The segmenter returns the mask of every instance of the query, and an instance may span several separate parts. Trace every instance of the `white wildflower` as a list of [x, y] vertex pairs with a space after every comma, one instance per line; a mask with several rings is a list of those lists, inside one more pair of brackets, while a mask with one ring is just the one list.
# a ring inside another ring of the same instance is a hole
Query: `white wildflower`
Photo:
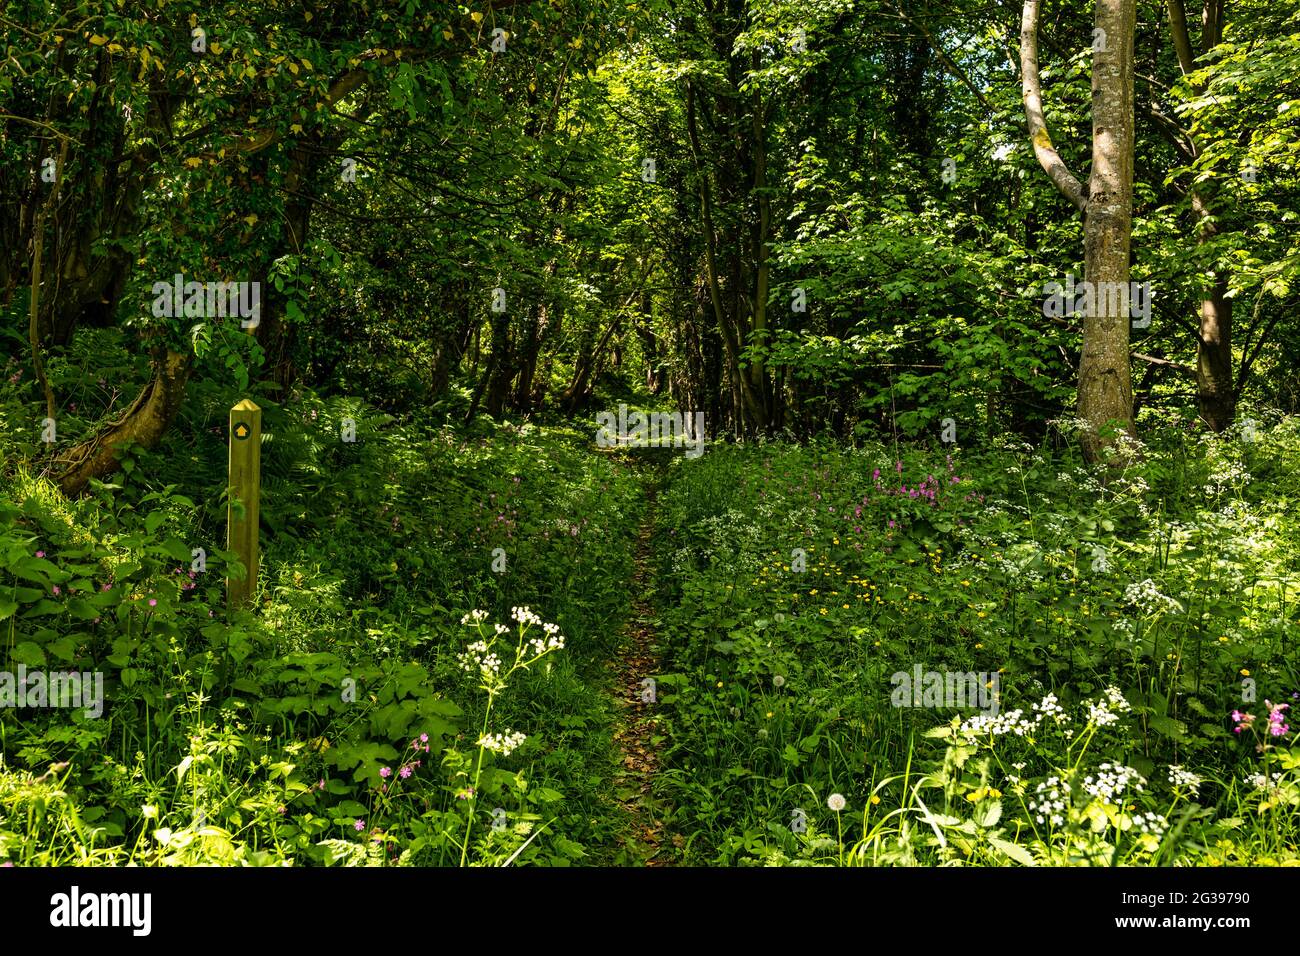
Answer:
[[1202, 778], [1178, 765], [1171, 765], [1168, 769], [1168, 778], [1170, 785], [1176, 788], [1188, 788], [1193, 795], [1197, 794]]
[[1132, 818], [1132, 823], [1140, 833], [1153, 835], [1158, 838], [1162, 836], [1167, 828], [1167, 821], [1157, 813], [1150, 812], [1136, 814]]
[[504, 734], [485, 734], [478, 740], [478, 745], [502, 756], [508, 756], [528, 738], [522, 733], [508, 731]]
[[1034, 705], [1033, 709], [1039, 713], [1037, 720], [1041, 721], [1050, 717], [1056, 724], [1067, 723], [1070, 718], [1059, 704], [1058, 699], [1055, 694], [1049, 694], [1039, 703]]
[[1256, 790], [1262, 790], [1275, 789], [1280, 785], [1282, 778], [1282, 772], [1276, 772], [1271, 775], [1271, 779], [1263, 773], [1249, 774], [1246, 777], [1246, 782], [1250, 784]]
[[1152, 579], [1148, 578], [1140, 582], [1128, 585], [1125, 590], [1125, 600], [1136, 606], [1141, 613], [1148, 616], [1160, 613], [1177, 614], [1183, 611], [1182, 605], [1176, 600], [1160, 592]]
[[1126, 712], [1131, 709], [1122, 692], [1112, 685], [1106, 688], [1102, 699], [1087, 703], [1089, 711], [1089, 721], [1094, 723], [1099, 727], [1112, 725], [1118, 722], [1120, 713]]
[[528, 607], [522, 606], [511, 608], [511, 617], [520, 624], [529, 625], [538, 625], [542, 624], [541, 618]]
[[1051, 776], [1036, 786], [1033, 797], [1029, 801], [1029, 808], [1038, 823], [1060, 826], [1064, 823], [1064, 815], [1069, 803], [1068, 789], [1057, 776]]
[[1025, 736], [1037, 729], [1041, 716], [1031, 719], [1025, 717], [1022, 708], [994, 716], [980, 714], [969, 718], [960, 725], [959, 731], [970, 737], [985, 734], [1000, 736], [1011, 734], [1018, 736]]
[[1130, 788], [1139, 792], [1143, 790], [1146, 780], [1134, 769], [1123, 765], [1106, 762], [1100, 765], [1095, 775], [1087, 775], [1080, 786], [1085, 792], [1108, 803], [1115, 803], [1115, 799], [1121, 796]]
[[501, 666], [501, 661], [498, 655], [491, 650], [488, 643], [480, 640], [469, 644], [465, 652], [461, 654], [459, 659], [462, 668], [471, 673], [477, 671], [484, 676], [498, 676]]

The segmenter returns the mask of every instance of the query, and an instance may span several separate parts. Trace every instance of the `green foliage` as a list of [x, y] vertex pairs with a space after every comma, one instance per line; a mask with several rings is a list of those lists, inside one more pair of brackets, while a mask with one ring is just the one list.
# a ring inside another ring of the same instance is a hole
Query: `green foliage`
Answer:
[[[610, 711], [599, 686], [623, 606], [620, 583], [628, 572], [627, 536], [636, 521], [635, 482], [617, 466], [589, 455], [574, 432], [509, 429], [491, 442], [394, 420], [362, 405], [307, 398], [288, 407], [266, 403], [263, 582], [256, 613], [228, 617], [223, 607], [228, 555], [211, 542], [213, 514], [169, 485], [150, 490], [148, 475], [166, 474], [217, 495], [220, 446], [142, 453], [135, 468], [72, 504], [45, 482], [19, 469], [0, 497], [0, 624], [4, 629], [4, 666], [102, 673], [102, 720], [76, 710], [5, 709], [1, 715], [0, 854], [17, 863], [195, 864], [364, 863], [368, 865], [565, 864], [599, 855], [620, 820], [600, 782], [610, 767]], [[457, 661], [465, 642], [453, 620], [468, 606], [526, 606], [553, 608], [571, 648], [563, 658], [513, 675], [518, 688], [489, 706]], [[518, 753], [493, 755], [464, 736], [472, 726], [496, 733], [496, 721], [529, 737]], [[340, 442], [339, 418], [356, 416], [356, 442]], [[493, 571], [494, 548], [505, 550], [504, 574]], [[198, 571], [191, 545], [206, 549], [206, 568]], [[493, 827], [498, 805], [508, 814], [506, 827]]]
[[[672, 654], [660, 678], [668, 739], [661, 787], [680, 831], [697, 833], [688, 859], [699, 862], [1008, 863], [1203, 862], [1224, 841], [1261, 862], [1290, 860], [1297, 825], [1291, 734], [1265, 739], [1262, 761], [1232, 732], [1229, 711], [1268, 712], [1263, 698], [1292, 703], [1300, 666], [1285, 636], [1296, 625], [1300, 529], [1286, 505], [1295, 476], [1278, 469], [1298, 453], [1295, 420], [1251, 435], [1148, 449], [1142, 464], [1111, 474], [1081, 464], [1077, 452], [1008, 441], [999, 449], [942, 453], [775, 445], [715, 449], [695, 466], [679, 468], [665, 497], [664, 580], [677, 584], [661, 605]], [[943, 741], [976, 703], [940, 699], [936, 715], [893, 692], [919, 666], [920, 671], [977, 675], [1002, 708], [995, 736]], [[1043, 827], [1028, 807], [1051, 776], [1072, 793], [1093, 785], [1102, 762], [1131, 768], [1153, 784], [1134, 803], [1082, 799], [1058, 827]], [[1171, 765], [1198, 778], [1198, 800], [1167, 786]], [[1109, 693], [1123, 704], [1110, 724], [1089, 709]], [[831, 793], [843, 794], [854, 810], [840, 816], [825, 807]], [[1261, 774], [1281, 773], [1277, 785], [1255, 786]], [[794, 813], [805, 814], [806, 829], [791, 830]], [[1072, 722], [1044, 718], [1061, 707]]]
[[[1138, 16], [1133, 279], [1153, 285], [1154, 321], [1131, 331], [1140, 454], [1113, 468], [1082, 464], [1073, 421], [1081, 322], [1043, 309], [1045, 283], [1081, 275], [1082, 221], [1048, 181], [1025, 137], [1015, 4], [750, 0], [725, 5], [615, 0], [463, 6], [411, 0], [310, 4], [7, 0], [0, 21], [0, 352], [0, 672], [69, 670], [102, 678], [103, 706], [0, 708], [0, 860], [26, 864], [564, 865], [626, 861], [629, 819], [614, 797], [622, 720], [607, 671], [627, 615], [645, 483], [626, 458], [592, 453], [588, 408], [621, 402], [707, 415], [706, 434], [756, 440], [672, 463], [657, 522], [663, 663], [653, 745], [661, 748], [657, 789], [686, 862], [794, 864], [1295, 863], [1297, 788], [1294, 736], [1265, 731], [1300, 684], [1293, 639], [1300, 554], [1300, 313], [1295, 309], [1300, 205], [1300, 19], [1292, 8], [1230, 3], [1221, 42], [1180, 64], [1164, 16]], [[1083, 179], [1091, 162], [1092, 14], [1081, 5], [1053, 4], [1038, 32], [1047, 122], [1064, 162]], [[227, 613], [223, 580], [245, 572], [225, 549], [227, 412], [245, 396], [263, 408], [261, 575], [253, 608]], [[894, 707], [891, 682], [915, 666], [978, 675], [1030, 723], [972, 728], [967, 707]], [[229, 315], [155, 315], [155, 283], [186, 280], [260, 282], [263, 313], [251, 328]], [[81, 498], [56, 490], [62, 471], [121, 423], [140, 424]], [[1202, 300], [1234, 313], [1224, 382], [1207, 382]], [[1197, 434], [1210, 384], [1222, 385], [1241, 409], [1221, 435]], [[532, 648], [523, 607], [563, 629], [565, 650]], [[1150, 787], [1098, 796], [1100, 765], [1127, 767]], [[469, 635], [457, 622], [472, 609], [512, 630]]]

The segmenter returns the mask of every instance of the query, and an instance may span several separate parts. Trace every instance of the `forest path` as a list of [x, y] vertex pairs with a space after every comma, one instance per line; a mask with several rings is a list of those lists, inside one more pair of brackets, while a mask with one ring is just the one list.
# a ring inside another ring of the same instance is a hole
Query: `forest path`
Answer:
[[658, 469], [645, 469], [646, 506], [636, 544], [634, 570], [629, 584], [630, 606], [620, 651], [610, 664], [619, 714], [615, 722], [614, 737], [620, 760], [614, 776], [615, 798], [629, 816], [629, 830], [620, 836], [619, 862], [625, 865], [670, 866], [682, 842], [680, 836], [665, 837], [662, 806], [653, 795], [653, 781], [659, 765], [658, 750], [664, 736], [659, 732], [653, 678], [660, 666], [652, 596], [654, 592], [654, 518], [659, 476]]

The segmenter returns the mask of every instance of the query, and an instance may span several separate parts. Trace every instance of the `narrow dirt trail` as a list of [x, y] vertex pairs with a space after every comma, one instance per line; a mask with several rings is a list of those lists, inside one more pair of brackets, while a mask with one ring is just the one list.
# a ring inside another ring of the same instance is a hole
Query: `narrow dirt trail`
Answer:
[[670, 866], [682, 840], [665, 834], [662, 809], [653, 796], [653, 780], [658, 768], [658, 748], [663, 736], [658, 732], [656, 690], [651, 680], [661, 670], [651, 597], [654, 592], [654, 516], [657, 491], [656, 476], [646, 476], [646, 511], [638, 534], [634, 570], [630, 584], [630, 612], [624, 630], [620, 652], [610, 665], [614, 680], [613, 688], [620, 710], [614, 733], [620, 764], [614, 775], [615, 797], [630, 817], [630, 828], [620, 839], [619, 857], [625, 865]]

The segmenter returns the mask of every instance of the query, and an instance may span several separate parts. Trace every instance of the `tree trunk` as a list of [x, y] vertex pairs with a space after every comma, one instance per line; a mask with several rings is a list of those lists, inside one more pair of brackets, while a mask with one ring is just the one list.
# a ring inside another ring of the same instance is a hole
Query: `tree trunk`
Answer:
[[[771, 230], [771, 201], [767, 186], [767, 147], [766, 140], [767, 114], [761, 95], [755, 93], [751, 130], [754, 172], [754, 193], [758, 207], [758, 220], [756, 224], [754, 245], [755, 275], [753, 309], [753, 345], [761, 351], [767, 344], [768, 320], [768, 300], [770, 292], [770, 268], [768, 246]], [[764, 429], [769, 428], [773, 417], [772, 389], [765, 363], [761, 355], [751, 362], [749, 370], [752, 389], [763, 405], [762, 424]], [[759, 67], [759, 57], [756, 50], [753, 56], [753, 66], [756, 71]]]
[[[306, 248], [314, 204], [314, 179], [319, 169], [322, 150], [332, 150], [341, 137], [335, 134], [328, 140], [318, 134], [292, 149], [284, 179], [286, 197], [281, 245], [282, 253], [302, 257]], [[285, 320], [285, 306], [281, 295], [275, 292], [268, 276], [262, 275], [261, 312], [255, 334], [265, 353], [265, 377], [287, 391], [297, 378], [293, 355], [296, 332], [293, 324]]]
[[542, 333], [541, 348], [545, 357], [539, 374], [535, 374], [532, 392], [529, 398], [529, 408], [535, 411], [542, 408], [546, 400], [546, 395], [551, 383], [555, 356], [554, 349], [548, 348], [549, 344], [559, 338], [563, 329], [565, 313], [565, 302], [557, 301], [547, 308], [546, 321]]
[[32, 242], [33, 253], [31, 269], [29, 339], [35, 376], [42, 389], [46, 405], [46, 416], [52, 420], [55, 415], [55, 398], [44, 368], [41, 343], [41, 310], [42, 258], [45, 240], [45, 221], [50, 209], [57, 200], [67, 154], [67, 139], [61, 145], [54, 186], [49, 197], [38, 209]]
[[696, 117], [695, 96], [692, 85], [687, 82], [687, 130], [700, 191], [701, 223], [704, 234], [705, 266], [709, 299], [725, 353], [728, 375], [733, 387], [739, 386], [736, 407], [739, 418], [743, 411], [754, 433], [767, 428], [762, 401], [755, 392], [749, 379], [739, 368], [741, 342], [725, 311], [718, 274], [716, 246], [717, 238], [713, 220], [713, 205], [709, 173], [702, 165], [702, 154]]
[[635, 330], [640, 342], [645, 371], [644, 381], [646, 389], [653, 395], [658, 395], [662, 388], [662, 380], [659, 371], [660, 358], [657, 340], [652, 325], [652, 297], [649, 291], [642, 292], [640, 308], [641, 318], [635, 325]]
[[88, 485], [91, 479], [100, 479], [118, 469], [121, 447], [129, 444], [152, 448], [166, 431], [180, 408], [191, 365], [190, 355], [169, 351], [155, 359], [153, 375], [138, 397], [122, 416], [102, 428], [95, 436], [72, 449], [59, 459], [66, 467], [57, 479], [64, 493], [70, 496], [79, 495]]
[[468, 291], [462, 282], [456, 285], [455, 306], [455, 321], [438, 328], [433, 340], [433, 359], [430, 370], [429, 397], [431, 401], [440, 398], [449, 388], [453, 374], [472, 343], [476, 330], [473, 314], [469, 301]]
[[[588, 384], [596, 353], [600, 346], [596, 345], [595, 330], [589, 326], [581, 334], [575, 359], [573, 376], [569, 384], [560, 396], [560, 405], [570, 413], [579, 410], [586, 400], [589, 391]], [[605, 335], [612, 334], [616, 318]]]
[[[1219, 432], [1228, 427], [1235, 418], [1236, 402], [1232, 345], [1232, 300], [1227, 297], [1227, 273], [1220, 269], [1216, 273], [1212, 291], [1201, 303], [1197, 332], [1197, 396], [1200, 416], [1212, 430]], [[1192, 46], [1182, 0], [1169, 0], [1170, 27], [1181, 71], [1185, 76], [1194, 70]], [[1193, 183], [1189, 190], [1193, 213], [1197, 222], [1197, 242], [1206, 244], [1217, 233], [1204, 185]], [[1222, 40], [1223, 4], [1220, 0], [1206, 0], [1202, 12], [1201, 53], [1207, 53]], [[1186, 136], [1194, 158], [1200, 155], [1201, 147], [1197, 137], [1188, 132]], [[1203, 91], [1203, 84], [1195, 87], [1197, 94]]]
[[521, 343], [518, 349], [515, 363], [517, 374], [513, 404], [517, 411], [527, 414], [531, 409], [531, 397], [535, 372], [540, 350], [542, 330], [546, 320], [545, 305], [541, 303], [530, 303], [525, 312], [524, 332]]
[[[1131, 438], [1134, 434], [1129, 347], [1130, 327], [1129, 295], [1134, 139], [1134, 72], [1133, 53], [1136, 0], [1097, 0], [1095, 23], [1105, 41], [1093, 54], [1093, 135], [1092, 166], [1085, 217], [1085, 278], [1094, 288], [1093, 306], [1084, 317], [1083, 345], [1079, 371], [1078, 416], [1088, 423], [1082, 439], [1086, 455], [1095, 461], [1110, 442], [1102, 433], [1108, 426], [1122, 428]], [[1122, 288], [1120, 295], [1103, 294], [1102, 289]]]
[[1092, 171], [1087, 191], [1071, 172], [1051, 142], [1043, 114], [1037, 51], [1039, 0], [1025, 0], [1022, 12], [1021, 39], [1022, 91], [1030, 139], [1039, 162], [1058, 190], [1084, 214], [1085, 277], [1094, 291], [1084, 318], [1076, 413], [1086, 423], [1081, 442], [1087, 459], [1096, 462], [1113, 442], [1106, 432], [1117, 427], [1134, 436], [1129, 346], [1130, 321], [1129, 294], [1134, 136], [1133, 51], [1137, 0], [1096, 0], [1095, 24], [1104, 42], [1093, 53], [1092, 97]]
[[499, 420], [503, 417], [506, 403], [510, 394], [510, 385], [514, 378], [513, 356], [509, 332], [510, 321], [508, 312], [493, 313], [491, 324], [492, 337], [490, 367], [484, 403], [486, 411], [494, 418]]
[[1202, 302], [1198, 336], [1197, 387], [1199, 412], [1204, 421], [1214, 432], [1221, 432], [1234, 421], [1236, 406], [1232, 349], [1232, 300], [1226, 296], [1227, 278], [1216, 278], [1213, 293]]

